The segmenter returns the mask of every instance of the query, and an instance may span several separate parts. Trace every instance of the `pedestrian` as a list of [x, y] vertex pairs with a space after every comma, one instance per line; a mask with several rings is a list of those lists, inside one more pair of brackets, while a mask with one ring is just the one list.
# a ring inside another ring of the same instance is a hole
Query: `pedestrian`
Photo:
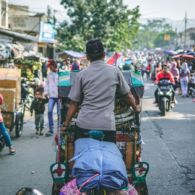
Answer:
[[183, 62], [180, 70], [180, 81], [182, 93], [182, 97], [188, 97], [188, 84], [189, 80], [190, 72], [188, 68], [188, 66], [186, 62]]
[[171, 68], [170, 71], [172, 74], [174, 78], [175, 82], [174, 87], [173, 85], [174, 89], [175, 90], [176, 90], [178, 86], [179, 81], [179, 77], [180, 73], [179, 75], [179, 69], [177, 68], [177, 64], [174, 60], [171, 64]]
[[[5, 141], [7, 147], [9, 147], [9, 153], [11, 154], [15, 154], [16, 150], [15, 149], [12, 145], [11, 139], [9, 134], [4, 124], [2, 115], [1, 110], [0, 108], [0, 134], [2, 134]], [[3, 97], [1, 93], [0, 96], [0, 107], [3, 103]]]
[[71, 71], [79, 71], [80, 69], [80, 64], [79, 60], [74, 60], [71, 66]]
[[48, 63], [48, 68], [49, 66], [50, 71], [47, 77], [47, 79], [45, 83], [44, 93], [46, 97], [49, 97], [48, 110], [48, 115], [49, 129], [47, 133], [46, 132], [46, 136], [50, 136], [53, 135], [54, 131], [53, 111], [55, 104], [57, 104], [57, 113], [59, 117], [60, 111], [60, 101], [58, 97], [58, 80], [57, 65], [55, 61], [54, 60], [50, 60]]
[[151, 68], [151, 64], [149, 63], [146, 68], [147, 80], [150, 80]]
[[43, 98], [43, 94], [41, 90], [39, 89], [38, 88], [35, 92], [35, 96], [34, 100], [33, 100], [30, 108], [31, 116], [33, 115], [33, 110], [35, 113], [35, 126], [36, 132], [35, 132], [38, 136], [38, 134], [43, 135], [44, 125], [44, 116], [45, 108], [45, 104], [48, 103], [48, 99], [44, 97]]

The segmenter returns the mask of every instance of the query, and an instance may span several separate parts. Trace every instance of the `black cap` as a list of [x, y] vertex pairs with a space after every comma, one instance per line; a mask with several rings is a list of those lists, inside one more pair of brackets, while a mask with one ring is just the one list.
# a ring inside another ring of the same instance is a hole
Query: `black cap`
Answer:
[[169, 66], [165, 63], [164, 62], [161, 66], [163, 69], [163, 67], [167, 67]]
[[98, 39], [91, 39], [93, 40], [89, 40], [86, 45], [86, 54], [92, 57], [94, 57], [98, 56], [103, 55], [104, 51], [104, 48], [102, 42]]

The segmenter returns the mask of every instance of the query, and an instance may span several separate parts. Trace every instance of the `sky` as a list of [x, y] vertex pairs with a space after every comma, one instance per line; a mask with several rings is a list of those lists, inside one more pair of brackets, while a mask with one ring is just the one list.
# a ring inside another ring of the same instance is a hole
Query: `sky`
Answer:
[[[140, 6], [140, 10], [142, 15], [142, 18], [152, 18], [156, 17], [167, 18], [175, 20], [183, 20], [185, 16], [185, 12], [187, 13], [187, 17], [191, 19], [195, 19], [195, 0], [124, 0], [124, 3], [130, 7], [128, 8], [133, 8], [138, 5]], [[65, 16], [63, 7], [60, 4], [60, 0], [43, 0], [45, 1], [39, 0], [7, 0], [11, 3], [29, 5], [31, 10], [39, 12], [45, 12], [48, 4], [57, 10], [59, 10], [58, 15], [62, 17], [64, 17]]]

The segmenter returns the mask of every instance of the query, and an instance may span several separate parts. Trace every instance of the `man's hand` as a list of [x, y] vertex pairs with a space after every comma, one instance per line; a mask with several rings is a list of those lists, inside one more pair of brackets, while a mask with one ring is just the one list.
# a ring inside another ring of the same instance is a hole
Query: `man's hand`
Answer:
[[137, 105], [133, 108], [134, 110], [134, 112], [140, 113], [141, 111], [141, 105]]
[[68, 122], [65, 121], [61, 129], [61, 131], [66, 131], [69, 125]]
[[48, 95], [48, 94], [44, 94], [44, 96], [47, 100], [49, 96]]

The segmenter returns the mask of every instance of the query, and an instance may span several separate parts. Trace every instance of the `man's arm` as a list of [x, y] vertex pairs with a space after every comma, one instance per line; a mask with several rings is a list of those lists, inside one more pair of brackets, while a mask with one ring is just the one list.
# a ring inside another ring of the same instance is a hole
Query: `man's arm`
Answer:
[[136, 102], [134, 97], [132, 93], [130, 91], [128, 94], [124, 96], [125, 100], [129, 106], [131, 106], [135, 112], [140, 112], [141, 110], [141, 109], [140, 105], [136, 105]]
[[71, 101], [70, 104], [67, 114], [66, 119], [64, 123], [65, 128], [69, 126], [69, 124], [73, 117], [76, 113], [78, 111], [79, 103], [74, 101]]

